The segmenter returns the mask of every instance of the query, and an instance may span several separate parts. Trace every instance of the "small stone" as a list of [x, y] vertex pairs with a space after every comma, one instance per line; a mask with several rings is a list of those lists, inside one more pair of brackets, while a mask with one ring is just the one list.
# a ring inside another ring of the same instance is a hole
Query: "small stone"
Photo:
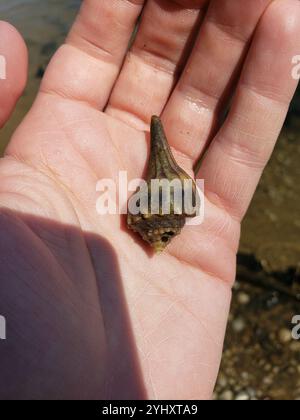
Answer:
[[290, 342], [292, 339], [292, 335], [291, 331], [285, 328], [284, 328], [280, 330], [278, 336], [279, 340], [282, 344], [286, 344]]
[[227, 380], [225, 376], [226, 375], [220, 374], [218, 380], [218, 385], [223, 388], [225, 388], [227, 385]]
[[240, 283], [237, 281], [236, 281], [233, 286], [233, 290], [237, 291], [238, 290], [240, 289]]
[[247, 388], [247, 393], [251, 398], [252, 399], [257, 397], [257, 392], [252, 388]]
[[238, 302], [242, 305], [247, 305], [250, 301], [250, 296], [244, 292], [240, 292], [238, 295]]
[[241, 318], [236, 318], [232, 323], [233, 330], [238, 333], [242, 332], [245, 328], [246, 324], [245, 326], [245, 321]]
[[247, 380], [245, 381], [249, 380], [249, 373], [245, 371], [241, 374], [242, 379]]
[[284, 153], [282, 152], [278, 152], [276, 156], [277, 160], [281, 163], [284, 162], [284, 161], [286, 157]]
[[268, 363], [264, 365], [264, 369], [267, 373], [268, 372], [272, 370], [272, 365]]
[[228, 381], [231, 386], [235, 386], [236, 381], [235, 378], [230, 378], [229, 381]]
[[236, 396], [235, 400], [242, 400], [240, 401], [246, 400], [250, 400], [250, 396], [245, 392], [241, 392]]
[[220, 400], [229, 401], [229, 400], [233, 400], [234, 396], [232, 391], [230, 390], [225, 390], [220, 396]]
[[273, 378], [271, 376], [267, 376], [263, 379], [263, 383], [266, 385], [271, 385], [273, 382]]
[[260, 390], [257, 390], [256, 393], [258, 398], [262, 398], [263, 394], [264, 393]]

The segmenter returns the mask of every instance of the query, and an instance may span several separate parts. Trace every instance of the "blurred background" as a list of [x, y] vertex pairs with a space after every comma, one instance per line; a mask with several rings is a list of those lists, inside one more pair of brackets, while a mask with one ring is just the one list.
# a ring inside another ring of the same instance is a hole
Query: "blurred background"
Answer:
[[[300, 143], [300, 89], [298, 89], [274, 154], [263, 176], [242, 228], [242, 235], [238, 260], [238, 274], [233, 296], [233, 301], [221, 370], [215, 392], [215, 399], [232, 400], [263, 399], [280, 400], [285, 399], [300, 400], [300, 341], [293, 340], [291, 334], [293, 316], [300, 313]], [[11, 120], [0, 132], [0, 156], [13, 131], [29, 108], [35, 96], [46, 65], [57, 48], [63, 41], [80, 5], [81, 0], [0, 0], [0, 20], [6, 20], [16, 26], [25, 39], [30, 53], [30, 65], [28, 86]]]

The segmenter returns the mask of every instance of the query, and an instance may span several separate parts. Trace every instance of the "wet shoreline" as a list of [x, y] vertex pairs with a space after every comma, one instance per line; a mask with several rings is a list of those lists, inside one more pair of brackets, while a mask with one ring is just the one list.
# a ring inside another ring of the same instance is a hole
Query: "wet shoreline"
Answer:
[[0, 131], [0, 157], [15, 128], [23, 119], [34, 100], [40, 84], [40, 71], [45, 68], [51, 57], [58, 47], [64, 40], [80, 6], [81, 0], [41, 0], [11, 0], [7, 2], [0, 0], [0, 19], [8, 21], [18, 29], [24, 38], [29, 51], [29, 74], [27, 87], [12, 117], [5, 127]]

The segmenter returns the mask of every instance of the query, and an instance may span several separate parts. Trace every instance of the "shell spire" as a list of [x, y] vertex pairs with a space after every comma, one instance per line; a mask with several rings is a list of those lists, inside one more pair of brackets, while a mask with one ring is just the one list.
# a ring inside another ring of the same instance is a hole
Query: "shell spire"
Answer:
[[[182, 169], [177, 164], [171, 150], [165, 134], [163, 126], [159, 117], [153, 116], [151, 120], [151, 135], [150, 154], [146, 179], [147, 188], [139, 188], [132, 198], [129, 200], [128, 205], [127, 226], [132, 230], [139, 233], [143, 239], [153, 247], [156, 252], [162, 252], [173, 238], [178, 235], [185, 224], [186, 217], [194, 217], [198, 211], [194, 210], [199, 206], [199, 197], [194, 180]], [[186, 195], [189, 194], [189, 202], [188, 211], [186, 211]], [[136, 205], [133, 212], [132, 203]]]

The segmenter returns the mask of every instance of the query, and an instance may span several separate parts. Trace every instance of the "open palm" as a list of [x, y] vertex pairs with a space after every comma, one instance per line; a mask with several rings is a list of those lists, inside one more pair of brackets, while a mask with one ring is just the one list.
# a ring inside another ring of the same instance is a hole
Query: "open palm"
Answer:
[[[0, 244], [0, 308], [8, 322], [8, 338], [1, 348], [0, 397], [43, 398], [99, 398], [106, 399], [167, 398], [197, 399], [211, 397], [219, 366], [235, 270], [235, 260], [242, 220], [283, 123], [296, 83], [291, 74], [291, 60], [299, 48], [299, 3], [295, 0], [246, 0], [212, 0], [207, 11], [204, 0], [114, 0], [86, 0], [65, 44], [56, 53], [49, 66], [34, 105], [14, 135], [0, 164], [1, 239]], [[198, 176], [205, 180], [205, 218], [201, 226], [186, 226], [183, 231], [161, 255], [153, 255], [126, 226], [123, 215], [99, 215], [96, 210], [98, 180], [108, 178], [118, 182], [119, 170], [127, 171], [129, 179], [142, 177], [147, 160], [149, 123], [152, 114], [161, 115], [169, 141], [179, 164], [190, 171], [205, 147], [210, 143]], [[128, 54], [127, 46], [137, 18], [144, 7], [138, 33]], [[211, 142], [222, 114], [235, 90], [228, 117]]]

